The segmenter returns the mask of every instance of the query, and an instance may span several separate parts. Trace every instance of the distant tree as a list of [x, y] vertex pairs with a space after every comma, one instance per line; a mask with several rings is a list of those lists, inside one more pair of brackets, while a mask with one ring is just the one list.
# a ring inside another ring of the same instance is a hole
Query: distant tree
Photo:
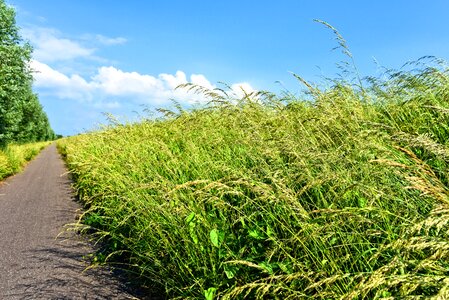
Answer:
[[19, 34], [19, 29], [16, 24], [15, 17], [15, 10], [4, 2], [4, 0], [0, 0], [0, 146], [4, 146], [11, 142], [30, 142], [54, 138], [54, 133], [51, 128], [48, 119], [39, 102], [37, 95], [33, 93], [32, 88], [33, 76], [29, 65], [31, 58], [32, 48], [28, 43], [24, 42]]

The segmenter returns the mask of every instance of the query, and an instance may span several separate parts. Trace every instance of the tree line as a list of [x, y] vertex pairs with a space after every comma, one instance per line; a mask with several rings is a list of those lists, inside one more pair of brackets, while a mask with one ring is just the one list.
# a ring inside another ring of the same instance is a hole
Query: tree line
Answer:
[[14, 8], [7, 5], [4, 0], [0, 0], [0, 147], [4, 146], [10, 143], [22, 143], [49, 140], [55, 139], [55, 134], [50, 125], [48, 118], [41, 105], [37, 95], [32, 90], [33, 77], [30, 65], [32, 50], [31, 45], [23, 40], [19, 33], [19, 29], [16, 24], [16, 16]]

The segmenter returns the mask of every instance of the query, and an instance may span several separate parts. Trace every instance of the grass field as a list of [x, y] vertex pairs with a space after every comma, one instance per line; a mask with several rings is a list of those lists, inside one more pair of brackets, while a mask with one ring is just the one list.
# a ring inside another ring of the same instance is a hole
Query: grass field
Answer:
[[449, 131], [449, 72], [445, 65], [423, 65], [419, 62], [408, 71], [397, 72], [387, 71], [381, 78], [368, 78], [355, 84], [342, 80], [335, 80], [320, 88], [309, 84], [309, 93], [298, 98], [288, 94], [280, 96], [266, 93], [235, 99], [218, 91], [205, 91], [211, 102], [208, 106], [199, 109], [169, 113], [165, 117], [136, 124], [116, 124], [102, 130], [62, 140], [59, 145], [76, 182], [76, 189], [87, 210], [82, 217], [83, 228], [104, 244], [94, 261], [128, 269], [154, 290], [174, 299], [422, 299], [444, 299], [449, 296], [449, 199], [448, 195]]
[[0, 180], [17, 173], [21, 171], [23, 166], [29, 161], [37, 155], [41, 150], [47, 146], [51, 142], [40, 142], [38, 143], [32, 143], [20, 145], [16, 145], [12, 144], [8, 146], [2, 150], [0, 148]]

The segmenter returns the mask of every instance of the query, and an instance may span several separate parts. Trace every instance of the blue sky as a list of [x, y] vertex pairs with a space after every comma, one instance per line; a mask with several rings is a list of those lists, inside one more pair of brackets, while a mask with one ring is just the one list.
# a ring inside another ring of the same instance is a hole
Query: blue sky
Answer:
[[241, 87], [248, 91], [257, 90], [280, 91], [283, 87], [296, 94], [302, 87], [289, 72], [295, 72], [310, 81], [319, 82], [323, 77], [335, 77], [338, 70], [334, 65], [344, 58], [339, 51], [330, 51], [337, 45], [331, 32], [312, 19], [324, 20], [336, 27], [347, 41], [362, 75], [376, 75], [380, 71], [374, 60], [384, 67], [398, 68], [408, 61], [427, 55], [432, 55], [449, 60], [449, 0], [423, 1], [301, 1], [297, 0], [221, 1], [173, 1], [58, 0], [6, 0], [17, 9], [17, 23], [22, 29], [22, 34], [35, 48], [32, 66], [36, 71], [34, 86], [56, 132], [69, 135], [93, 129], [105, 120], [103, 113], [108, 112], [125, 119], [134, 120], [147, 107], [168, 106], [172, 97], [187, 106], [203, 99], [172, 88], [183, 82], [192, 82], [212, 88], [226, 81], [238, 94]]

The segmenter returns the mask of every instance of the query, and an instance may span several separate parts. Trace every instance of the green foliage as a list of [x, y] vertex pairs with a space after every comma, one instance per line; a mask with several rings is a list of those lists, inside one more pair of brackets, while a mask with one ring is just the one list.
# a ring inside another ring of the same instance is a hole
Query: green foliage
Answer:
[[27, 43], [23, 43], [18, 31], [19, 30], [15, 23], [15, 10], [5, 4], [4, 0], [0, 0], [0, 113], [0, 146], [5, 147], [8, 143], [15, 142], [23, 143], [47, 140], [51, 140], [55, 138], [54, 133], [51, 128], [47, 117], [40, 104], [37, 97], [32, 91], [32, 74], [29, 66], [32, 50], [31, 46]]
[[362, 89], [357, 80], [355, 86], [340, 79], [327, 89], [310, 88], [313, 101], [301, 101], [291, 97], [279, 98], [269, 93], [248, 94], [242, 99], [235, 99], [219, 91], [208, 91], [200, 87], [187, 86], [193, 90], [206, 93], [211, 101], [207, 107], [178, 113], [168, 112], [167, 117], [131, 125], [116, 124], [104, 130], [61, 140], [59, 146], [67, 161], [76, 182], [76, 188], [87, 209], [82, 219], [87, 229], [108, 245], [100, 254], [101, 261], [126, 266], [141, 275], [146, 284], [165, 291], [168, 297], [186, 299], [364, 299], [433, 297], [438, 300], [449, 296], [449, 181], [447, 169], [449, 161], [449, 73], [443, 64], [434, 67], [398, 72], [388, 71], [384, 80], [368, 78]]

